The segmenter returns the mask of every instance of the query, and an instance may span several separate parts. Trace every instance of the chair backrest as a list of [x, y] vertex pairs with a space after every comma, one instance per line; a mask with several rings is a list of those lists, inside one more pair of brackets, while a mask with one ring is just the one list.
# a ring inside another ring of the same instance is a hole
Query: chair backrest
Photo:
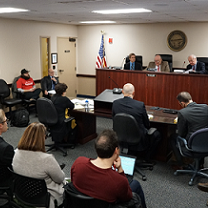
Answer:
[[204, 63], [205, 65], [206, 72], [208, 72], [208, 57], [197, 57], [197, 60]]
[[96, 199], [92, 197], [77, 193], [73, 192], [73, 190], [65, 189], [64, 196], [64, 207], [67, 208], [106, 208], [110, 207], [110, 204], [108, 202], [97, 199]]
[[[136, 59], [135, 62], [137, 62], [141, 64], [141, 68], [143, 65], [143, 61], [142, 56], [140, 56], [136, 55]], [[126, 63], [130, 62], [129, 57], [128, 55], [126, 58]]]
[[41, 98], [39, 98], [36, 103], [37, 112], [38, 116], [38, 120], [42, 123], [48, 126], [50, 126], [55, 125], [58, 121], [58, 116], [57, 111], [53, 103], [50, 99], [43, 97]]
[[208, 154], [208, 128], [206, 128], [198, 130], [192, 134], [188, 140], [188, 146], [192, 151], [204, 154]]
[[172, 59], [173, 59], [171, 54], [159, 54], [161, 57], [163, 61], [167, 61], [169, 65], [170, 70], [172, 73]]
[[0, 79], [0, 97], [5, 98], [9, 96], [10, 95], [10, 91], [9, 87], [6, 82], [2, 79]]
[[141, 141], [141, 136], [140, 129], [136, 120], [133, 116], [125, 113], [119, 113], [115, 115], [113, 119], [113, 129], [117, 134], [120, 145], [122, 146], [129, 147], [127, 146], [138, 145]]
[[19, 94], [21, 93], [18, 93], [17, 87], [17, 83], [16, 83], [20, 77], [20, 76], [16, 77], [15, 77], [12, 83], [12, 90], [13, 98], [19, 98]]
[[49, 207], [50, 201], [50, 193], [48, 192], [46, 184], [44, 179], [38, 179], [25, 176], [18, 174], [11, 170], [10, 171], [12, 172], [13, 176], [13, 190], [15, 197], [17, 200], [26, 205], [32, 206], [43, 207]]

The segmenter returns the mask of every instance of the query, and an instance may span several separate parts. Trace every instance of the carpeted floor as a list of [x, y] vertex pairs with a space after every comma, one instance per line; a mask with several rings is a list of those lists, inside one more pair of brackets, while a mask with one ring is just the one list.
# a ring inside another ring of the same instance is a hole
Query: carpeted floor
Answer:
[[[147, 206], [149, 208], [203, 208], [207, 207], [206, 202], [208, 199], [208, 194], [198, 190], [196, 185], [190, 187], [188, 184], [191, 175], [182, 175], [174, 176], [174, 172], [168, 164], [160, 162], [158, 162], [154, 167], [153, 171], [147, 170], [142, 171], [147, 175], [147, 181], [142, 181], [141, 176], [137, 173], [135, 173], [135, 178], [142, 184], [143, 190], [145, 194]], [[75, 149], [68, 149], [68, 155], [65, 157], [63, 157], [62, 153], [58, 151], [53, 151], [49, 153], [53, 154], [59, 163], [66, 163], [64, 170], [66, 177], [70, 177], [70, 170], [71, 166], [77, 157], [82, 156], [90, 157], [95, 159], [96, 155], [94, 148], [94, 142], [93, 140], [83, 145], [77, 145]], [[16, 147], [20, 138], [24, 132], [25, 128], [10, 127], [8, 131], [2, 135], [6, 141]], [[97, 117], [97, 133], [100, 133], [103, 129], [108, 128], [112, 128], [112, 120], [105, 118]], [[37, 117], [33, 113], [30, 117], [30, 123], [38, 121]], [[199, 178], [196, 182], [208, 182], [208, 179], [203, 178]], [[46, 143], [52, 143], [51, 138], [46, 139]]]

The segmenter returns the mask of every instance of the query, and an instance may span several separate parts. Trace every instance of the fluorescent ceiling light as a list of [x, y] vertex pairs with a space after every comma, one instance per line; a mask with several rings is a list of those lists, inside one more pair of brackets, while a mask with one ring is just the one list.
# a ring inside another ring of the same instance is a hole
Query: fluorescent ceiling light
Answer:
[[0, 13], [8, 13], [23, 12], [28, 12], [29, 10], [18, 8], [7, 7], [3, 7], [1, 8], [0, 9]]
[[124, 14], [129, 13], [139, 13], [148, 12], [152, 12], [152, 11], [147, 9], [141, 8], [136, 8], [134, 9], [124, 9], [108, 10], [95, 10], [91, 12], [95, 13], [108, 14], [119, 14], [126, 13]]
[[96, 24], [109, 23], [117, 23], [114, 21], [83, 21], [79, 23], [90, 24]]

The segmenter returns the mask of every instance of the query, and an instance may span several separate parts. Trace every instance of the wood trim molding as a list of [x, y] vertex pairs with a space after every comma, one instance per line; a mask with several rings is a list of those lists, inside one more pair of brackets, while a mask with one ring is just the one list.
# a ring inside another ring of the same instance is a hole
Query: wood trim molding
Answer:
[[78, 74], [75, 76], [79, 77], [83, 77], [92, 78], [96, 78], [96, 75], [92, 75], [84, 74]]

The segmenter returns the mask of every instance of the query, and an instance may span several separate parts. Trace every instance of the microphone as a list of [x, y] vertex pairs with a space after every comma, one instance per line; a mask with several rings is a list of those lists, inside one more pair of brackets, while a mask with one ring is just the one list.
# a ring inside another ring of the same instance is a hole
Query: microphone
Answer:
[[117, 83], [109, 76], [109, 80], [110, 79], [115, 83], [118, 88], [114, 88], [113, 90], [113, 94], [121, 94], [122, 93], [122, 89], [120, 88], [119, 87]]
[[183, 69], [185, 62], [184, 60], [182, 67]]

